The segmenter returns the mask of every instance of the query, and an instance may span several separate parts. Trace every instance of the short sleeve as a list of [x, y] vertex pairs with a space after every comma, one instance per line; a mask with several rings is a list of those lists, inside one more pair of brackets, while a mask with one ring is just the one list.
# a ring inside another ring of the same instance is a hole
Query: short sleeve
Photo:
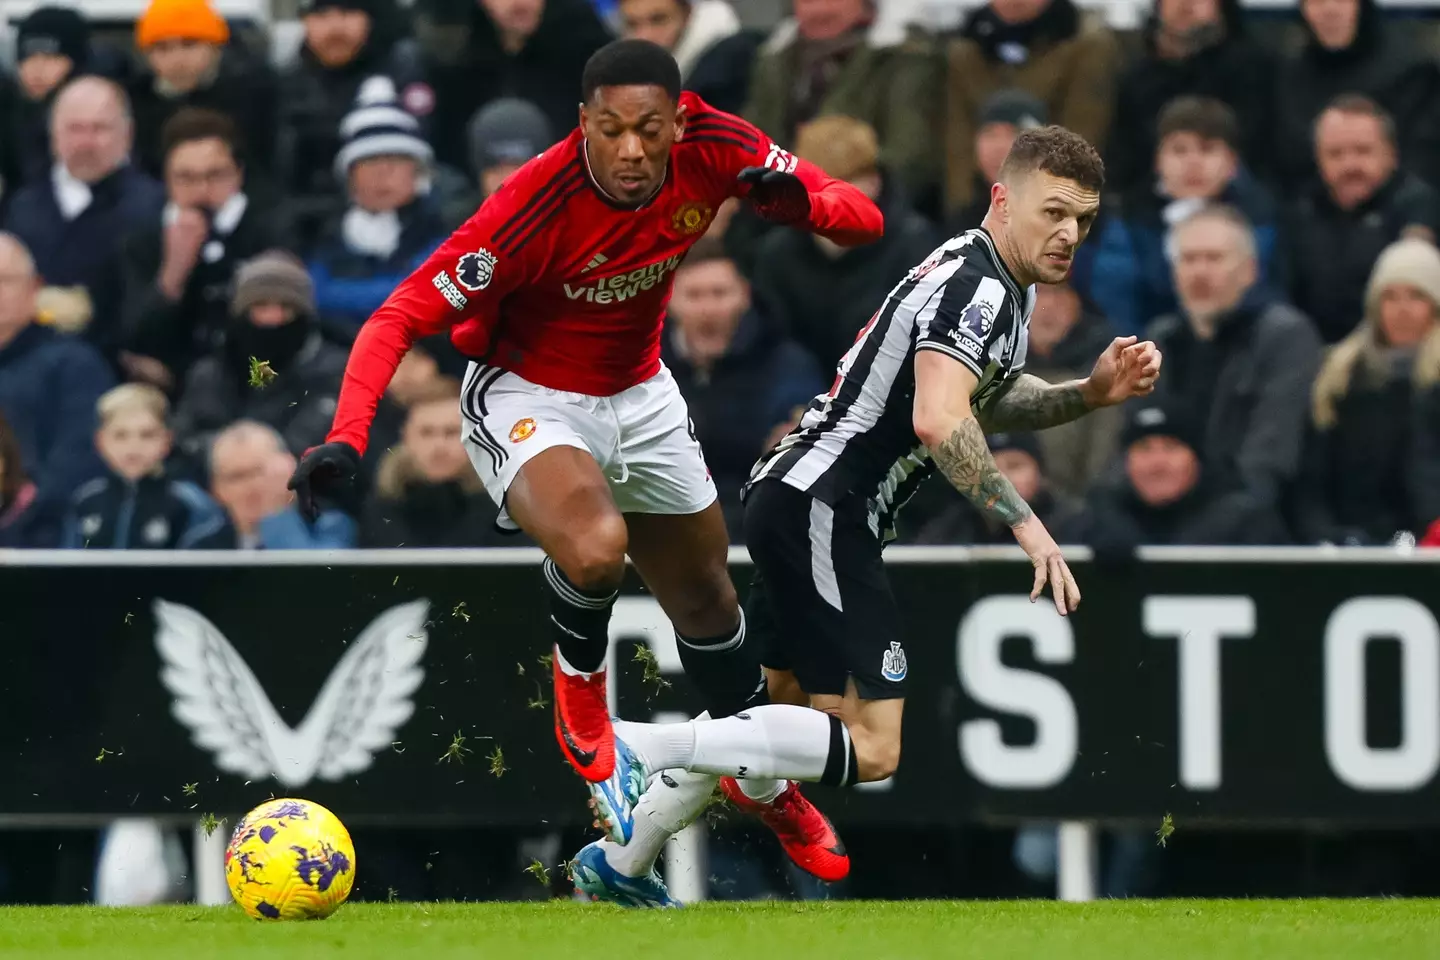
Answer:
[[916, 323], [916, 349], [934, 350], [952, 357], [966, 366], [978, 377], [983, 377], [987, 364], [987, 352], [997, 318], [1003, 315], [1007, 293], [1001, 281], [961, 266], [943, 285], [939, 293], [920, 309]]

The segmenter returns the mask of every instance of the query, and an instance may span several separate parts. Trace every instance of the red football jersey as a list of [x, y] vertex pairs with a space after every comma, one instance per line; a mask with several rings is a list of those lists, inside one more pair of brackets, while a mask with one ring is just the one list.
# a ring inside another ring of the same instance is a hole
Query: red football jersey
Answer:
[[872, 242], [882, 235], [884, 218], [873, 202], [857, 189], [780, 149], [752, 124], [712, 108], [688, 91], [679, 100], [686, 113], [686, 130], [672, 150], [661, 190], [639, 209], [616, 205], [592, 180], [581, 128], [519, 169], [423, 265], [399, 285], [361, 329], [350, 355], [329, 441], [344, 441], [364, 453], [376, 405], [413, 339], [451, 329], [451, 340], [461, 353], [555, 390], [611, 397], [659, 372], [661, 328], [675, 270], [691, 246], [704, 234], [722, 201], [749, 192], [735, 177], [746, 167], [763, 166], [797, 174], [812, 195], [807, 228], [846, 246]]

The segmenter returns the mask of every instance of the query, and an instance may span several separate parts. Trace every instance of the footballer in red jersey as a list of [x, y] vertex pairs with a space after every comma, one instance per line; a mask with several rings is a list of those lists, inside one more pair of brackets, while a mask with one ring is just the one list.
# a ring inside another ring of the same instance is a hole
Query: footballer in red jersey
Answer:
[[727, 198], [746, 198], [764, 219], [814, 232], [844, 246], [874, 242], [883, 232], [882, 213], [864, 193], [784, 151], [752, 125], [681, 91], [678, 66], [664, 49], [641, 40], [621, 40], [600, 49], [585, 66], [577, 130], [516, 171], [371, 317], [355, 339], [328, 442], [306, 453], [292, 481], [303, 511], [313, 511], [315, 498], [354, 476], [378, 401], [414, 339], [448, 330], [455, 346], [471, 360], [462, 395], [466, 451], [500, 509], [497, 524], [527, 532], [545, 551], [544, 571], [554, 638], [555, 730], [562, 751], [575, 769], [592, 784], [608, 781], [616, 767], [604, 676], [610, 615], [628, 556], [675, 627], [682, 662], [714, 715], [738, 712], [762, 683], [757, 657], [742, 649], [745, 624], [726, 565], [728, 539], [715, 491], [678, 388], [660, 359], [661, 327], [676, 268]]

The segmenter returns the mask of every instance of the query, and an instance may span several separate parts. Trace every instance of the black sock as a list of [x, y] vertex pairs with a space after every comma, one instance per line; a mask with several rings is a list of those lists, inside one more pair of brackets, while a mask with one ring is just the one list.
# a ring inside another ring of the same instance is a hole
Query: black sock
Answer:
[[850, 787], [855, 785], [859, 778], [858, 764], [853, 743], [844, 724], [838, 717], [830, 715], [830, 743], [826, 764], [820, 782], [824, 785], [835, 787]]
[[706, 638], [688, 638], [676, 632], [677, 646], [685, 673], [699, 691], [706, 709], [714, 719], [730, 716], [747, 708], [763, 705], [769, 702], [763, 669], [759, 662], [758, 653], [745, 645], [745, 618], [742, 610], [737, 629], [721, 636]]
[[609, 642], [608, 625], [618, 590], [601, 593], [583, 590], [573, 585], [547, 555], [542, 566], [548, 596], [552, 636], [566, 662], [575, 669], [585, 673], [597, 673], [604, 665]]

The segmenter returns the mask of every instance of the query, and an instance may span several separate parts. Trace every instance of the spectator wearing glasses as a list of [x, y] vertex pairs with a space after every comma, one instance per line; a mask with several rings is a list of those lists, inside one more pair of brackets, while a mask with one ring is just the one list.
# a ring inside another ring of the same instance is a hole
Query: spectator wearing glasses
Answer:
[[228, 116], [198, 108], [177, 113], [166, 127], [165, 182], [168, 202], [159, 216], [125, 242], [125, 319], [132, 351], [121, 358], [131, 376], [170, 391], [181, 385], [192, 362], [219, 345], [229, 316], [231, 284], [238, 264], [266, 250], [287, 245], [283, 222], [246, 192], [248, 172], [241, 162], [237, 131]]

